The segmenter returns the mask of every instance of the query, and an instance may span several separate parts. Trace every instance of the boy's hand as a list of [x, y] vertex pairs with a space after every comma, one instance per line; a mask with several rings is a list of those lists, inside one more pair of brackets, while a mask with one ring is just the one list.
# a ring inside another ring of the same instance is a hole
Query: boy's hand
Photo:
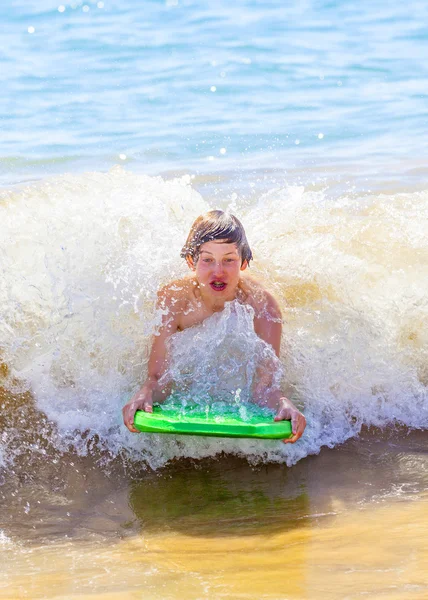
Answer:
[[124, 424], [128, 428], [130, 432], [138, 432], [134, 425], [134, 416], [137, 410], [142, 410], [151, 413], [153, 412], [153, 406], [152, 391], [144, 387], [139, 390], [123, 408], [122, 411]]
[[306, 427], [306, 420], [303, 414], [286, 398], [281, 398], [278, 411], [275, 417], [274, 421], [291, 420], [293, 434], [291, 438], [281, 440], [285, 443], [293, 443], [301, 437]]

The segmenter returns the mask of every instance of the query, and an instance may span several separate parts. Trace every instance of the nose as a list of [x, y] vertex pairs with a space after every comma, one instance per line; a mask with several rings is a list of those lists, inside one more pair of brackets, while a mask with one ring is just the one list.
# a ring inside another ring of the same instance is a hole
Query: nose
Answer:
[[214, 274], [217, 276], [219, 276], [223, 274], [223, 266], [222, 262], [216, 262], [214, 268]]

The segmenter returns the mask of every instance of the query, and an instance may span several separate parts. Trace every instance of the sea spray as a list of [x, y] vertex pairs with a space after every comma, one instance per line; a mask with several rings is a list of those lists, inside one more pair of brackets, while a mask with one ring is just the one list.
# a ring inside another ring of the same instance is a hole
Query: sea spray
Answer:
[[[243, 221], [256, 258], [250, 273], [262, 279], [278, 298], [284, 317], [282, 353], [283, 386], [304, 411], [309, 423], [303, 438], [294, 445], [260, 441], [203, 439], [132, 435], [122, 426], [120, 408], [144, 381], [151, 336], [160, 318], [155, 309], [156, 290], [170, 280], [188, 272], [178, 253], [195, 217], [211, 208], [193, 188], [189, 176], [167, 181], [116, 169], [110, 172], [57, 177], [23, 189], [4, 192], [1, 197], [1, 359], [6, 368], [3, 386], [15, 394], [30, 389], [37, 409], [44, 412], [51, 424], [50, 443], [59, 451], [91, 452], [97, 448], [112, 457], [125, 455], [156, 468], [173, 458], [215, 456], [219, 451], [244, 455], [251, 462], [277, 461], [291, 464], [326, 445], [332, 447], [359, 433], [363, 425], [385, 427], [398, 423], [422, 429], [428, 425], [427, 378], [427, 334], [422, 324], [426, 322], [428, 290], [427, 193], [329, 199], [328, 190], [312, 193], [296, 187], [273, 189], [250, 205], [238, 205], [238, 215]], [[242, 346], [236, 356], [242, 366], [245, 357], [246, 335], [243, 331]], [[3, 444], [6, 464], [12, 458]], [[199, 348], [202, 366], [204, 362], [204, 347]], [[25, 431], [17, 431], [25, 443]]]

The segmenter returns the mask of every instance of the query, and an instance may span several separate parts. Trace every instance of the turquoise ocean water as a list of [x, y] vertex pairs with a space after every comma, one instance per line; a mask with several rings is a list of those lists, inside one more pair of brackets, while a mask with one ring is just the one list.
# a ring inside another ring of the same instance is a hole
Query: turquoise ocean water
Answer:
[[248, 181], [250, 172], [258, 169], [287, 171], [289, 181], [330, 175], [354, 178], [360, 188], [382, 183], [422, 187], [428, 155], [428, 41], [427, 37], [428, 7], [424, 0], [360, 2], [316, 0], [292, 2], [246, 0], [206, 2], [191, 0], [119, 0], [62, 2], [49, 0], [14, 0], [0, 4], [1, 37], [0, 66], [2, 89], [0, 100], [0, 181], [5, 185], [57, 173], [107, 169], [120, 162], [133, 171], [154, 174], [172, 172], [240, 174]]

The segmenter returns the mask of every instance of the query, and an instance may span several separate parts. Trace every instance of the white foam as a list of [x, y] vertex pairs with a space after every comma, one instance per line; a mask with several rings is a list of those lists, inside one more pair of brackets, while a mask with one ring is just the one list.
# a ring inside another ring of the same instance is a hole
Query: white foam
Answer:
[[4, 546], [3, 547], [12, 545], [12, 542], [10, 538], [6, 536], [4, 532], [1, 529], [0, 531], [0, 546]]
[[124, 449], [155, 467], [176, 456], [205, 457], [224, 451], [243, 454], [253, 461], [273, 460], [291, 464], [326, 445], [331, 447], [358, 433], [363, 424], [385, 426], [396, 421], [415, 428], [428, 426], [427, 376], [428, 246], [427, 225], [428, 193], [417, 193], [331, 201], [322, 193], [306, 192], [300, 188], [274, 190], [237, 215], [243, 219], [256, 259], [251, 271], [266, 281], [276, 294], [284, 312], [283, 367], [295, 399], [304, 409], [309, 423], [303, 439], [294, 445], [271, 442], [130, 435], [121, 424], [120, 408], [144, 380], [150, 338], [155, 322], [154, 303], [158, 286], [187, 271], [178, 255], [194, 217], [210, 208], [185, 177], [171, 181], [131, 174], [119, 168], [107, 174], [97, 173], [59, 177], [25, 189], [4, 193], [0, 204], [2, 231], [0, 274], [5, 285], [0, 288], [2, 360], [12, 367], [12, 374], [31, 389], [39, 406], [58, 427], [58, 435], [53, 442], [65, 448], [70, 441], [78, 452], [86, 453], [88, 445], [81, 435], [84, 431], [114, 455]]

